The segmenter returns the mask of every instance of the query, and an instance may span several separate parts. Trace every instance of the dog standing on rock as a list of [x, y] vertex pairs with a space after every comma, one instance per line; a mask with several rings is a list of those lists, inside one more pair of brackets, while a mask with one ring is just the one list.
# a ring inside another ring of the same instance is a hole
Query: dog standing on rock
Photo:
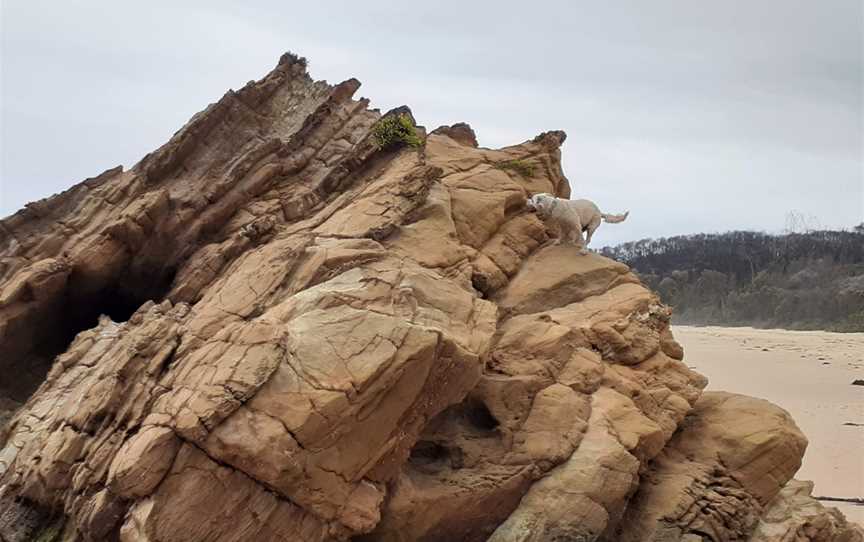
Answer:
[[[602, 220], [609, 223], [621, 223], [629, 216], [629, 211], [622, 214], [608, 214], [601, 212], [595, 203], [587, 199], [570, 200], [559, 198], [547, 193], [539, 193], [530, 197], [527, 202], [527, 208], [535, 212], [543, 219], [557, 222], [561, 230], [559, 242], [568, 242], [580, 247], [580, 254], [587, 254], [587, 246], [590, 242], [593, 234], [599, 226]], [[587, 237], [583, 239], [582, 232], [586, 232]]]

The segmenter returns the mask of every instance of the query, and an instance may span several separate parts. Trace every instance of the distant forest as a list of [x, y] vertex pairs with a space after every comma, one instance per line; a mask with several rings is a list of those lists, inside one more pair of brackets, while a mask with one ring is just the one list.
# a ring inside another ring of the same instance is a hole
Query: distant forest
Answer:
[[775, 235], [746, 231], [736, 231], [720, 234], [701, 234], [635, 241], [601, 249], [603, 255], [626, 263], [636, 270], [644, 282], [658, 292], [664, 302], [674, 307], [674, 321], [681, 324], [774, 327], [793, 329], [823, 329], [835, 331], [864, 331], [864, 222], [850, 231], [813, 231]]

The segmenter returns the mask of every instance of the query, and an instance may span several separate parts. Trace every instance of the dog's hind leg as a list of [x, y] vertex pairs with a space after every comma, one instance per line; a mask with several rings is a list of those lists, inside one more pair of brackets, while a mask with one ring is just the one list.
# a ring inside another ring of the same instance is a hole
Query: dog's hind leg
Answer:
[[589, 223], [586, 228], [586, 236], [585, 247], [587, 248], [591, 241], [593, 235], [599, 226], [601, 222], [601, 217], [597, 214]]
[[569, 232], [569, 239], [572, 244], [580, 249], [580, 253], [585, 254], [586, 241], [583, 237], [583, 231], [582, 227], [581, 222], [577, 220], [575, 224], [571, 228]]

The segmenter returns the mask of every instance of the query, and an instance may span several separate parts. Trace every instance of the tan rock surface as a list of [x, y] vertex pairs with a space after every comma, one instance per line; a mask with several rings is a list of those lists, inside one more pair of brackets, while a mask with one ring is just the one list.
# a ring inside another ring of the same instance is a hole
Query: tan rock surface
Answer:
[[[670, 313], [624, 264], [552, 244], [544, 223], [523, 209], [528, 193], [570, 194], [559, 160], [564, 132], [548, 132], [520, 145], [494, 150], [479, 148], [470, 126], [459, 124], [431, 131], [420, 148], [379, 149], [373, 132], [381, 114], [352, 99], [360, 83], [353, 79], [335, 86], [310, 80], [303, 60], [286, 54], [271, 75], [229, 93], [190, 120], [168, 143], [125, 172], [118, 167], [0, 221], [0, 372], [21, 377], [1, 380], [0, 396], [7, 421], [0, 433], [0, 534], [5, 542], [38, 538], [164, 542], [272, 540], [508, 540], [638, 539], [629, 529], [662, 530], [682, 506], [658, 481], [671, 468], [674, 490], [686, 487], [694, 503], [709, 502], [727, 489], [742, 498], [723, 501], [719, 517], [748, 516], [731, 530], [700, 528], [720, 540], [745, 535], [799, 464], [804, 441], [788, 417], [767, 403], [736, 396], [699, 398], [707, 381], [682, 363], [683, 351], [669, 331]], [[529, 177], [502, 166], [513, 159], [533, 164]], [[692, 516], [704, 523], [718, 515], [706, 512]]]
[[786, 412], [763, 400], [721, 392], [705, 392], [673, 438], [643, 474], [644, 478], [612, 540], [637, 541], [686, 540], [688, 536], [697, 536], [714, 540], [745, 540], [753, 530], [763, 510], [799, 468], [807, 442]]

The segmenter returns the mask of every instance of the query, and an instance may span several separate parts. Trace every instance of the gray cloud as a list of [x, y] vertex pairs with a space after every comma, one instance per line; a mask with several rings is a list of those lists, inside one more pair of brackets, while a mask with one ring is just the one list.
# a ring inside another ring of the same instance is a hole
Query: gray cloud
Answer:
[[382, 110], [408, 103], [420, 122], [430, 127], [460, 121], [471, 122], [484, 146], [510, 145], [549, 129], [565, 129], [570, 137], [564, 147], [565, 169], [576, 195], [591, 197], [611, 212], [630, 208], [633, 217], [624, 224], [598, 230], [598, 244], [652, 236], [743, 228], [780, 230], [790, 209], [817, 217], [823, 226], [847, 227], [864, 220], [864, 165], [862, 161], [862, 4], [856, 0], [819, 3], [806, 0], [695, 2], [685, 0], [585, 2], [440, 2], [434, 3], [334, 2], [299, 5], [283, 2], [150, 2], [138, 5], [91, 2], [2, 2], [2, 148], [0, 158], [0, 214], [9, 214], [27, 201], [44, 197], [119, 163], [129, 166], [171, 136], [189, 117], [225, 92], [269, 71], [282, 51], [292, 50], [309, 58], [313, 76], [334, 82], [355, 76], [365, 83], [360, 92]]

